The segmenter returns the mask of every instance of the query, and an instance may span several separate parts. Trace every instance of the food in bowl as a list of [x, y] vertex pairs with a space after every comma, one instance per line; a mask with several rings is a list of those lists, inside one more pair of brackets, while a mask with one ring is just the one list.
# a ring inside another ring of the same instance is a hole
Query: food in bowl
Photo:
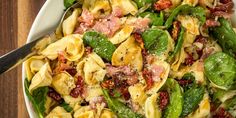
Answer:
[[74, 9], [71, 14], [63, 21], [62, 28], [56, 31], [57, 37], [61, 37], [57, 41], [49, 45], [37, 54], [26, 61], [25, 66], [27, 78], [25, 80], [25, 92], [33, 105], [38, 117], [89, 118], [127, 118], [194, 117], [236, 117], [236, 62], [235, 57], [236, 47], [236, 34], [230, 22], [230, 17], [233, 12], [233, 2], [229, 0], [212, 1], [208, 0], [191, 1], [185, 0], [181, 1], [175, 0], [91, 0], [80, 1], [65, 0], [65, 5], [67, 8], [77, 2], [81, 2], [81, 7]]

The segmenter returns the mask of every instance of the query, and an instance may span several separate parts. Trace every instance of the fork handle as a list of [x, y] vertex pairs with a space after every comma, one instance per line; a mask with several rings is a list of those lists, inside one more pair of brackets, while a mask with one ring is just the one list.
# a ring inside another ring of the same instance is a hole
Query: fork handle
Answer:
[[40, 38], [37, 39], [31, 42], [26, 44], [23, 46], [8, 53], [0, 57], [0, 74], [1, 74], [15, 67], [20, 64], [27, 59], [33, 55], [36, 54], [36, 51], [33, 50], [34, 47], [40, 39]]

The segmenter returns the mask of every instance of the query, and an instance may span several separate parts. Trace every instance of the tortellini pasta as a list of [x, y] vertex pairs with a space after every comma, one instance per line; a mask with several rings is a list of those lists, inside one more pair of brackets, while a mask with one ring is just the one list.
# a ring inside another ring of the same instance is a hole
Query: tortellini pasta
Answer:
[[145, 101], [147, 97], [147, 96], [144, 91], [145, 87], [145, 86], [140, 83], [139, 83], [137, 84], [136, 84], [132, 86], [129, 87], [128, 90], [131, 96], [133, 102], [137, 103], [142, 106], [143, 106]]
[[117, 8], [122, 10], [122, 14], [125, 15], [129, 14], [129, 13], [133, 15], [134, 15], [138, 12], [138, 8], [136, 4], [131, 0], [110, 0], [112, 8], [113, 9], [117, 9]]
[[83, 9], [87, 9], [92, 13], [95, 18], [97, 18], [102, 15], [108, 15], [111, 11], [111, 9], [110, 4], [108, 0], [84, 0], [83, 7]]
[[32, 57], [25, 61], [24, 65], [25, 67], [27, 78], [29, 82], [32, 78], [41, 68], [47, 61], [44, 56], [32, 56]]
[[103, 109], [102, 114], [101, 112], [100, 118], [117, 118], [117, 116], [112, 112], [110, 111], [112, 110], [107, 109]]
[[183, 0], [182, 4], [187, 4], [192, 6], [196, 6], [198, 4], [198, 0]]
[[46, 98], [45, 109], [45, 113], [48, 114], [50, 112], [51, 108], [52, 107], [58, 103], [50, 97], [48, 95]]
[[209, 97], [207, 93], [205, 93], [203, 97], [203, 99], [199, 104], [199, 108], [192, 113], [187, 116], [189, 118], [202, 118], [207, 117], [210, 113], [210, 102]]
[[141, 51], [141, 49], [139, 45], [135, 40], [133, 36], [130, 37], [117, 48], [113, 54], [112, 59], [112, 65], [117, 66], [122, 66], [129, 65], [138, 71], [141, 71], [143, 66], [143, 61]]
[[190, 16], [188, 16], [184, 15], [186, 16], [180, 15], [177, 17], [178, 21], [180, 21], [183, 27], [186, 28], [187, 32], [188, 32], [194, 35], [199, 35], [200, 34], [199, 29], [200, 24], [198, 19], [194, 17]]
[[147, 100], [145, 102], [145, 108], [144, 106], [145, 114], [146, 118], [161, 118], [161, 111], [157, 103], [157, 99], [159, 95], [158, 93], [154, 93], [154, 94], [147, 98]]
[[64, 36], [66, 36], [72, 34], [75, 28], [77, 21], [79, 15], [81, 11], [81, 9], [75, 9], [72, 14], [71, 16], [70, 16], [63, 22], [62, 27]]
[[75, 88], [75, 81], [73, 77], [69, 74], [66, 72], [62, 72], [58, 74], [53, 77], [52, 86], [59, 94], [64, 95], [69, 95], [72, 89]]
[[92, 53], [90, 54], [81, 61], [79, 63], [77, 66], [77, 70], [79, 74], [79, 75], [83, 76], [84, 80], [85, 78], [85, 83], [89, 85], [94, 85], [101, 81], [103, 81], [104, 76], [105, 78], [106, 70], [104, 69], [105, 67], [105, 65], [102, 59], [95, 53]]
[[51, 73], [52, 75], [51, 67], [50, 69], [49, 63], [47, 63], [43, 65], [40, 69], [34, 76], [32, 79], [31, 83], [29, 87], [29, 91], [31, 92], [36, 89], [40, 87], [47, 86], [49, 86], [52, 82], [52, 78]]
[[87, 88], [87, 92], [86, 101], [89, 101], [96, 97], [103, 95], [102, 89], [100, 85], [94, 85], [92, 86], [88, 86]]
[[51, 44], [45, 49], [41, 52], [41, 54], [52, 60], [56, 59], [58, 57], [58, 53], [61, 52], [64, 54], [65, 58], [69, 60], [70, 61], [76, 61], [80, 59], [83, 56], [84, 52], [84, 47], [83, 40], [82, 40], [80, 35], [78, 34], [72, 34], [74, 35], [69, 35]]
[[64, 99], [66, 103], [67, 103], [73, 108], [77, 105], [81, 103], [82, 99], [79, 95], [77, 98], [75, 98], [69, 95], [66, 95], [62, 97], [64, 98]]
[[82, 106], [80, 109], [76, 110], [74, 114], [74, 118], [95, 118], [96, 113], [95, 112], [94, 110], [91, 110], [89, 106]]
[[206, 83], [204, 76], [204, 69], [203, 65], [204, 67], [203, 62], [197, 61], [191, 66], [191, 68], [190, 72], [193, 72], [193, 76], [194, 75], [196, 80], [198, 83], [202, 83], [202, 84]]
[[58, 106], [52, 110], [46, 117], [47, 118], [72, 118], [72, 115], [66, 111], [63, 107]]
[[168, 77], [170, 70], [170, 65], [166, 62], [162, 60], [156, 59], [152, 64], [151, 66], [157, 67], [163, 69], [162, 74], [161, 72], [160, 77], [156, 78], [153, 79], [155, 79], [154, 84], [150, 89], [146, 91], [148, 95], [149, 94], [153, 94], [157, 92], [158, 92], [158, 91], [165, 83]]
[[131, 34], [133, 30], [133, 27], [129, 25], [125, 25], [121, 30], [116, 33], [113, 37], [109, 39], [113, 44], [118, 44], [126, 40]]

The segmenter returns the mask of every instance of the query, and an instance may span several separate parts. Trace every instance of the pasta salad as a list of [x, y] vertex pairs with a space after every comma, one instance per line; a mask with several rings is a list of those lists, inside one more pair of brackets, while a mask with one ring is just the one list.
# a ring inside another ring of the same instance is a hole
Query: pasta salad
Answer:
[[[147, 118], [206, 118], [210, 117], [217, 118], [236, 118], [236, 37], [235, 28], [232, 27], [231, 20], [234, 4], [232, 0], [64, 0], [64, 4], [66, 8], [77, 3], [81, 4], [78, 8], [74, 8], [70, 15], [65, 19], [55, 32], [58, 40], [52, 43], [27, 60], [24, 64], [26, 70], [25, 91], [34, 108], [39, 118]], [[51, 37], [45, 37], [46, 40]]]

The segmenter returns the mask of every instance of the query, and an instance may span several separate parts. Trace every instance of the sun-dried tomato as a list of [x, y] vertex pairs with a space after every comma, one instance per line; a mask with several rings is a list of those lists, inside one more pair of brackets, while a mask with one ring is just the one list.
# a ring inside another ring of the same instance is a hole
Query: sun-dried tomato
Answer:
[[123, 87], [119, 88], [120, 93], [121, 93], [125, 100], [129, 100], [130, 98], [130, 94], [128, 90], [128, 87]]
[[185, 64], [188, 65], [192, 65], [194, 63], [194, 59], [192, 55], [193, 54], [188, 54], [188, 55], [185, 59]]
[[194, 82], [190, 79], [179, 79], [181, 80], [177, 80], [180, 85], [181, 86], [185, 86]]
[[147, 85], [145, 89], [148, 90], [151, 88], [152, 88], [152, 87], [154, 83], [153, 78], [152, 80], [152, 75], [151, 71], [150, 71], [146, 69], [145, 68], [142, 72], [142, 74], [145, 80]]
[[133, 35], [135, 39], [139, 44], [142, 49], [144, 49], [144, 43], [142, 37], [139, 33], [134, 33]]
[[171, 0], [158, 0], [155, 4], [154, 2], [154, 6], [155, 10], [160, 11], [171, 7], [172, 5], [172, 4]]
[[72, 97], [76, 98], [80, 95], [81, 97], [84, 91], [84, 81], [82, 77], [80, 76], [78, 76], [76, 84], [76, 87], [73, 89], [72, 90], [70, 93], [70, 94]]
[[47, 95], [53, 99], [58, 102], [61, 102], [62, 100], [62, 98], [60, 94], [56, 92], [53, 88], [49, 87], [49, 91], [48, 91]]
[[179, 32], [180, 32], [181, 24], [179, 21], [174, 21], [173, 24], [172, 34], [172, 38], [175, 40], [177, 40]]
[[219, 108], [218, 108], [216, 112], [213, 116], [213, 118], [233, 118], [233, 116], [223, 108], [221, 107]]
[[161, 110], [164, 110], [167, 106], [169, 102], [169, 95], [167, 91], [161, 91], [160, 94], [159, 105]]
[[75, 75], [77, 72], [78, 71], [74, 68], [69, 68], [71, 69], [66, 69], [66, 73], [67, 71], [71, 76], [75, 76]]

